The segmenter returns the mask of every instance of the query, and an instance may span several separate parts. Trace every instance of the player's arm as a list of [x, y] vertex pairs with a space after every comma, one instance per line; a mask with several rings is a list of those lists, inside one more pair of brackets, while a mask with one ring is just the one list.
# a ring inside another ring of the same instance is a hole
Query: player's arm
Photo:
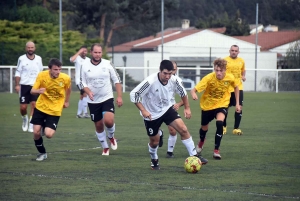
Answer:
[[240, 93], [239, 92], [239, 88], [237, 83], [235, 83], [234, 90], [236, 102], [236, 112], [240, 112], [239, 95]]
[[76, 59], [84, 50], [82, 47], [80, 50], [78, 50], [76, 54], [75, 54], [71, 57], [70, 58], [70, 62], [74, 63]]
[[242, 71], [241, 72], [242, 80], [245, 81], [246, 81], [246, 73], [245, 64], [243, 63]]
[[70, 85], [69, 83], [69, 85], [65, 90], [66, 97], [65, 98], [64, 106], [63, 107], [65, 108], [69, 107], [69, 103], [71, 91], [71, 81], [69, 80]]
[[110, 72], [111, 78], [113, 82], [115, 85], [116, 90], [117, 94], [117, 97], [116, 102], [119, 108], [120, 107], [123, 105], [122, 94], [122, 87], [121, 80], [117, 71], [112, 63], [110, 63], [111, 67], [110, 68]]
[[190, 119], [191, 117], [191, 112], [189, 103], [188, 98], [188, 96], [186, 95], [182, 97], [181, 96], [182, 103], [183, 101], [184, 108], [184, 112], [185, 118]]
[[146, 110], [141, 102], [137, 102], [139, 103], [135, 103], [136, 107], [141, 111], [143, 117], [146, 119], [148, 118], [151, 122], [152, 119], [151, 114]]
[[18, 94], [20, 90], [20, 79], [21, 79], [20, 77], [22, 68], [21, 67], [21, 61], [19, 57], [18, 61], [17, 70], [16, 68], [15, 77], [15, 89]]
[[47, 90], [44, 88], [40, 88], [41, 85], [40, 84], [41, 82], [39, 81], [41, 80], [40, 73], [37, 77], [35, 82], [30, 92], [30, 93], [34, 95], [42, 94]]
[[200, 92], [199, 93], [205, 90], [207, 87], [209, 80], [211, 80], [214, 75], [215, 74], [211, 73], [202, 78], [190, 92], [192, 96], [193, 100], [198, 100], [198, 96], [197, 96], [196, 92]]

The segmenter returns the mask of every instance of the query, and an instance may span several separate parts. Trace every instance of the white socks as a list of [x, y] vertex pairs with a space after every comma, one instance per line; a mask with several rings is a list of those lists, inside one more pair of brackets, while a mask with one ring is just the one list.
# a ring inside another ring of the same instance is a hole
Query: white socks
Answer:
[[173, 152], [174, 150], [175, 145], [177, 140], [177, 133], [175, 136], [169, 135], [168, 142], [168, 152]]
[[78, 105], [77, 115], [79, 115], [83, 114], [83, 115], [87, 114], [87, 108], [88, 106], [87, 101], [87, 97], [83, 97], [83, 99], [81, 100], [79, 100]]
[[110, 138], [114, 137], [115, 128], [115, 124], [114, 123], [113, 127], [109, 128], [107, 128], [108, 136], [108, 138]]
[[104, 131], [101, 133], [97, 133], [95, 130], [98, 139], [102, 146], [102, 148], [109, 148], [106, 138], [106, 132]]
[[192, 139], [192, 137], [189, 138], [185, 140], [182, 140], [182, 142], [186, 147], [188, 151], [190, 156], [193, 156], [197, 154], [194, 143]]
[[157, 151], [158, 147], [158, 146], [155, 148], [150, 147], [149, 142], [148, 144], [149, 152], [151, 159], [158, 159]]

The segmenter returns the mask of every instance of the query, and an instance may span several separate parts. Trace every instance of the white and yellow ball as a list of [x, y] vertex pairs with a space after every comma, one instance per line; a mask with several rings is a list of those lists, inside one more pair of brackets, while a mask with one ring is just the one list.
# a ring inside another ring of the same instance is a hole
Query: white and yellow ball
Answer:
[[202, 165], [202, 163], [201, 161], [198, 157], [194, 156], [189, 156], [189, 157], [185, 159], [184, 167], [186, 171], [186, 172], [191, 173], [197, 173], [200, 169]]

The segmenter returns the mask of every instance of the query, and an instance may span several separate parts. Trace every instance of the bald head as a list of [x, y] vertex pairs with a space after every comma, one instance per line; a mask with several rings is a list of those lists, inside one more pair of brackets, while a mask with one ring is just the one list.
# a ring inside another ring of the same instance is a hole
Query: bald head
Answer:
[[28, 56], [32, 56], [35, 52], [35, 45], [32, 41], [28, 41], [26, 44], [25, 51], [26, 49], [26, 53]]
[[175, 75], [177, 74], [177, 63], [174, 61], [172, 61], [173, 67], [174, 67], [173, 72], [172, 74]]

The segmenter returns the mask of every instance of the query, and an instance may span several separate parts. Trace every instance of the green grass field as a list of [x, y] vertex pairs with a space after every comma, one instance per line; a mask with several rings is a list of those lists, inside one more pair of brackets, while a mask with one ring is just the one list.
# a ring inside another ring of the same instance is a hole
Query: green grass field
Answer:
[[[231, 133], [233, 128], [233, 108], [231, 108], [228, 120], [228, 134], [223, 137], [221, 148], [222, 160], [217, 161], [212, 158], [214, 145], [215, 121], [211, 122], [203, 154], [210, 161], [196, 174], [188, 174], [183, 169], [184, 159], [189, 155], [178, 137], [174, 153], [176, 158], [171, 159], [165, 158], [167, 147], [167, 127], [163, 126], [165, 132], [164, 146], [158, 150], [160, 160], [161, 170], [157, 171], [150, 170], [150, 157], [148, 153], [148, 140], [142, 120], [136, 107], [130, 102], [128, 93], [124, 93], [124, 106], [116, 109], [116, 138], [118, 138], [118, 150], [110, 152], [110, 156], [101, 156], [102, 150], [94, 132], [94, 124], [88, 119], [79, 119], [75, 118], [79, 93], [72, 93], [70, 108], [65, 109], [61, 118], [54, 138], [50, 139], [44, 138], [44, 144], [48, 153], [48, 159], [42, 162], [35, 162], [37, 152], [31, 133], [22, 131], [17, 94], [0, 93], [0, 184], [0, 200], [81, 200], [139, 200], [143, 201], [162, 200], [248, 200], [300, 200], [300, 153], [299, 149], [300, 137], [300, 93], [249, 93], [244, 94], [243, 117], [241, 127], [245, 135], [236, 136]], [[192, 115], [192, 119], [185, 121], [196, 144], [199, 139], [200, 113], [199, 102], [190, 100]], [[183, 108], [178, 112], [182, 114]]]

